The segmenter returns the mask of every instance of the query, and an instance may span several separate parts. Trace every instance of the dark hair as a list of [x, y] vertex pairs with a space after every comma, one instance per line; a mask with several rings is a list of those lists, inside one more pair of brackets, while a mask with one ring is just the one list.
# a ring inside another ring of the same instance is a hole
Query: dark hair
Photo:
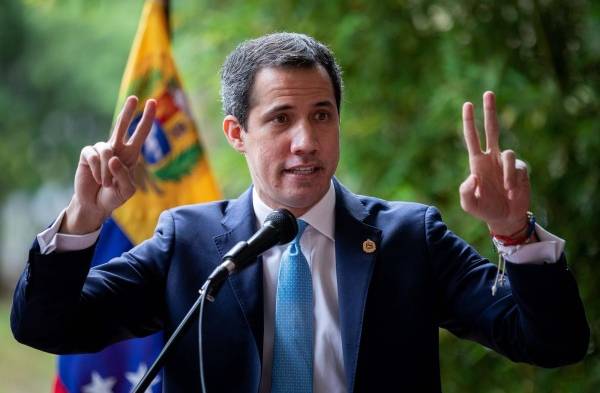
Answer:
[[320, 65], [325, 69], [331, 80], [334, 91], [338, 113], [340, 112], [342, 89], [343, 85], [340, 68], [328, 47], [309, 36], [303, 34], [282, 32], [266, 35], [255, 39], [244, 41], [235, 48], [226, 59], [221, 70], [221, 96], [224, 114], [235, 116], [243, 127], [246, 128], [249, 111], [251, 91], [256, 73], [262, 68], [273, 67], [287, 67], [310, 68]]

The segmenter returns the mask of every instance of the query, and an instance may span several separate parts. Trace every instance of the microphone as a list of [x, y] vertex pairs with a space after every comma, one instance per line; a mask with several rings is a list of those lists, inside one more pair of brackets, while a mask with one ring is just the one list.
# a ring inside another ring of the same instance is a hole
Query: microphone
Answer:
[[[223, 258], [223, 262], [213, 271], [200, 290], [201, 295], [192, 306], [186, 315], [177, 327], [157, 357], [155, 361], [135, 387], [134, 393], [146, 391], [164, 363], [173, 346], [190, 327], [197, 309], [200, 308], [200, 316], [199, 329], [201, 333], [202, 321], [201, 317], [205, 298], [212, 302], [227, 276], [239, 271], [251, 263], [256, 257], [275, 245], [288, 243], [295, 237], [298, 232], [297, 222], [293, 214], [285, 209], [279, 209], [270, 213], [266, 218], [261, 228], [247, 241], [242, 241], [236, 244]], [[202, 371], [202, 338], [200, 333], [199, 337], [200, 349], [200, 368]], [[203, 374], [201, 370], [201, 379], [203, 382]]]
[[223, 261], [227, 263], [227, 268], [231, 274], [245, 267], [257, 256], [277, 244], [285, 244], [291, 241], [296, 235], [298, 231], [297, 221], [291, 212], [285, 209], [279, 209], [270, 213], [266, 218], [261, 228], [247, 241], [242, 241], [238, 243], [223, 257]]
[[226, 277], [242, 269], [248, 265], [258, 256], [272, 247], [278, 244], [285, 244], [293, 240], [298, 232], [298, 228], [296, 219], [292, 213], [286, 209], [277, 209], [270, 213], [266, 218], [261, 228], [248, 240], [239, 242], [224, 255], [222, 263], [211, 273], [203, 289], [208, 300], [214, 300], [214, 296], [222, 284]]

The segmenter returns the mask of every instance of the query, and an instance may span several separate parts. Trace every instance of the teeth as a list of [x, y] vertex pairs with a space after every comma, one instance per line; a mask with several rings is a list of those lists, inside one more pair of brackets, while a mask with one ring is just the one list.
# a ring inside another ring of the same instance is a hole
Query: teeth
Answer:
[[309, 174], [314, 172], [317, 170], [313, 167], [309, 168], [298, 168], [290, 169], [289, 172], [300, 174]]

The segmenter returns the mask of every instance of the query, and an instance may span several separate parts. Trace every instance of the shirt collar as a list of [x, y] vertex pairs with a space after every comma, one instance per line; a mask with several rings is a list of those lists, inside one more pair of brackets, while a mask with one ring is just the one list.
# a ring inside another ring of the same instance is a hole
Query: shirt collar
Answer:
[[[302, 216], [298, 218], [303, 220], [322, 234], [332, 240], [334, 240], [334, 226], [335, 196], [335, 189], [332, 181], [327, 193], [312, 207]], [[252, 194], [253, 207], [255, 215], [258, 221], [258, 225], [261, 226], [268, 214], [273, 210], [261, 200], [255, 187], [253, 187]]]

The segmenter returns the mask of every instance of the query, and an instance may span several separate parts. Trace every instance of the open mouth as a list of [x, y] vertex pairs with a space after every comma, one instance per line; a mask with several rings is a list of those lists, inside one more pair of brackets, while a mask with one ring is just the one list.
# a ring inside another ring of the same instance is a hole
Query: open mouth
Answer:
[[286, 169], [283, 171], [287, 174], [289, 174], [301, 176], [307, 176], [312, 175], [322, 170], [322, 168], [317, 166], [308, 166], [304, 167], [297, 167]]

